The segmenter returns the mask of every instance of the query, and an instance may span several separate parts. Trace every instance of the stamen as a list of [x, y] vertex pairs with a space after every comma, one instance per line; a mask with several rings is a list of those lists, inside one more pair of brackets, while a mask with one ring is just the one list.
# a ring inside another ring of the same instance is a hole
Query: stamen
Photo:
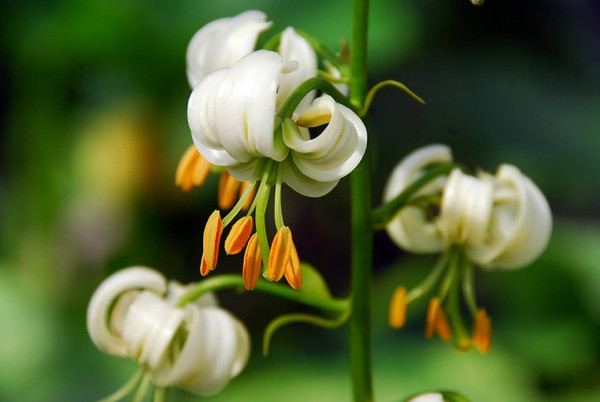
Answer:
[[[253, 183], [252, 186], [251, 193], [248, 195], [246, 200], [242, 207], [242, 210], [247, 211], [250, 207], [252, 204], [256, 190], [256, 185], [255, 187]], [[240, 198], [241, 200], [244, 196], [245, 192], [250, 184], [250, 181], [245, 181], [241, 183], [240, 192]]]
[[261, 268], [262, 258], [256, 232], [250, 239], [246, 248], [243, 264], [243, 279], [246, 289], [253, 290], [257, 284]]
[[489, 351], [491, 343], [491, 321], [484, 308], [479, 308], [476, 315], [475, 319], [474, 332], [472, 341], [475, 348], [483, 354], [485, 354]]
[[194, 186], [201, 186], [205, 181], [210, 171], [211, 164], [202, 157], [193, 144], [186, 151], [180, 160], [176, 171], [175, 180], [175, 184], [181, 187], [183, 191], [189, 191]]
[[433, 336], [434, 332], [436, 326], [437, 314], [440, 308], [440, 301], [438, 297], [433, 297], [430, 301], [428, 308], [426, 319], [426, 325], [425, 334], [427, 338], [431, 338]]
[[219, 184], [218, 193], [218, 205], [220, 209], [230, 209], [235, 203], [238, 197], [241, 182], [239, 181], [229, 174], [230, 173], [226, 171], [222, 173]]
[[209, 218], [205, 227], [203, 241], [203, 252], [200, 270], [202, 276], [206, 275], [215, 268], [217, 264], [220, 240], [223, 228], [219, 210], [215, 210]]
[[242, 251], [248, 240], [252, 232], [253, 226], [253, 218], [250, 216], [245, 216], [238, 220], [232, 227], [225, 241], [224, 249], [228, 255], [237, 254]]
[[452, 339], [452, 332], [447, 318], [445, 313], [444, 313], [443, 309], [439, 309], [437, 313], [435, 328], [438, 335], [442, 340], [446, 341]]
[[291, 242], [290, 251], [290, 258], [285, 271], [285, 275], [286, 279], [290, 286], [294, 289], [299, 289], [302, 285], [302, 280], [303, 280], [300, 262], [296, 248], [292, 240]]
[[389, 315], [389, 325], [393, 328], [398, 329], [405, 325], [407, 305], [406, 289], [403, 285], [396, 288], [393, 294], [390, 302]]
[[283, 276], [288, 263], [290, 259], [290, 252], [292, 241], [292, 237], [290, 229], [286, 226], [282, 226], [278, 231], [273, 240], [270, 251], [268, 266], [268, 273], [271, 280], [275, 281], [279, 281]]

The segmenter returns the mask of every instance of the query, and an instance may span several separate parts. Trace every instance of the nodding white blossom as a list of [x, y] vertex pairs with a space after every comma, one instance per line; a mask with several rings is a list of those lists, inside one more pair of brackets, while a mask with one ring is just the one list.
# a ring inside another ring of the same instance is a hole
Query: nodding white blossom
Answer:
[[246, 55], [253, 51], [260, 33], [268, 29], [272, 24], [266, 21], [266, 16], [262, 11], [250, 10], [232, 17], [218, 19], [209, 23], [201, 28], [192, 38], [188, 46], [186, 55], [187, 63], [187, 74], [190, 85], [193, 89], [204, 77], [216, 70], [229, 67]]
[[[432, 217], [430, 211], [415, 205], [409, 205], [402, 209], [387, 226], [388, 235], [401, 247], [411, 252], [428, 253], [441, 251], [451, 245], [461, 245], [471, 260], [482, 267], [510, 269], [525, 266], [539, 256], [548, 243], [551, 231], [552, 220], [549, 206], [546, 199], [535, 184], [512, 165], [504, 164], [499, 167], [495, 176], [481, 171], [477, 176], [467, 175], [457, 168], [446, 177], [437, 178], [422, 188], [414, 195], [413, 199], [424, 196], [440, 196], [439, 213]], [[452, 161], [450, 149], [443, 145], [430, 145], [411, 153], [396, 166], [386, 186], [384, 197], [386, 201], [391, 200], [424, 174], [429, 166]]]
[[[313, 101], [311, 105], [295, 116], [295, 121], [284, 123], [283, 135], [276, 135], [276, 111], [288, 95], [281, 88], [292, 88], [299, 81], [293, 74], [297, 67], [296, 63], [287, 61], [277, 53], [260, 49], [243, 58], [230, 68], [217, 71], [206, 77], [192, 92], [188, 105], [188, 120], [194, 143], [202, 156], [212, 164], [226, 167], [237, 180], [257, 179], [253, 175], [260, 161], [266, 158], [283, 163], [281, 180], [303, 195], [317, 197], [327, 193], [335, 186], [338, 180], [351, 172], [360, 161], [365, 151], [367, 138], [366, 127], [354, 112], [325, 95]], [[308, 127], [327, 125], [318, 137], [311, 139]]]
[[408, 400], [407, 402], [444, 402], [444, 397], [441, 393], [437, 392], [433, 393], [431, 393], [421, 394], [413, 397]]
[[218, 307], [214, 295], [209, 293], [182, 308], [175, 306], [188, 287], [173, 281], [167, 282], [163, 275], [156, 271], [145, 267], [131, 267], [120, 271], [105, 279], [92, 296], [87, 312], [87, 327], [91, 338], [98, 348], [111, 355], [131, 357], [151, 370], [153, 380], [157, 386], [176, 386], [201, 395], [210, 395], [218, 392], [245, 367], [249, 354], [249, 335], [242, 323], [225, 310]]

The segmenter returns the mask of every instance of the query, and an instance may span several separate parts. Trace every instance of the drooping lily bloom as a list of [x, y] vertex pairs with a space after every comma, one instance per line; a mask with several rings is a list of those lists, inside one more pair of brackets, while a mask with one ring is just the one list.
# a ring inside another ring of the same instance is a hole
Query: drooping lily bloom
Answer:
[[[427, 328], [428, 334], [438, 333], [442, 338], [448, 338], [448, 331], [443, 324], [446, 314], [450, 315], [459, 348], [466, 349], [473, 345], [484, 353], [489, 349], [491, 333], [491, 322], [484, 309], [478, 308], [475, 302], [472, 280], [472, 265], [487, 269], [515, 269], [528, 265], [540, 255], [548, 243], [551, 231], [552, 219], [548, 203], [538, 187], [514, 166], [505, 164], [500, 166], [495, 176], [481, 171], [475, 177], [455, 168], [447, 175], [433, 179], [413, 195], [407, 206], [401, 209], [385, 228], [394, 242], [408, 251], [420, 253], [443, 252], [442, 258], [426, 280], [401, 298], [394, 297], [390, 306], [390, 323], [398, 327], [408, 305], [428, 291], [445, 272], [445, 285], [440, 288], [440, 294], [431, 300]], [[386, 186], [383, 200], [390, 201], [422, 176], [433, 166], [452, 162], [451, 150], [443, 145], [430, 145], [411, 153], [396, 166]], [[454, 288], [459, 294], [463, 290], [466, 304], [470, 311], [475, 329], [471, 339], [466, 338], [459, 309], [448, 299]], [[402, 286], [396, 293], [403, 295]]]
[[[218, 19], [208, 24], [198, 31], [191, 40], [187, 50], [187, 72], [190, 85], [193, 89], [209, 74], [218, 70], [231, 67], [243, 57], [254, 51], [258, 36], [270, 27], [271, 23], [266, 21], [266, 15], [260, 11], [250, 10], [233, 17]], [[295, 32], [294, 28], [288, 27], [281, 34], [278, 51], [284, 61], [291, 66], [285, 80], [279, 83], [278, 94], [281, 101], [285, 100], [302, 82], [317, 75], [317, 57], [309, 42]], [[181, 186], [185, 192], [193, 187], [202, 185], [211, 169], [211, 163], [193, 148], [189, 148], [180, 160], [176, 175], [176, 185]], [[219, 208], [229, 209], [244, 191], [234, 197], [235, 191], [219, 186]], [[236, 178], [218, 169], [213, 169], [222, 174], [221, 182], [226, 182], [239, 187], [243, 185]], [[302, 110], [309, 106], [315, 95], [314, 90], [298, 105], [298, 110]], [[243, 187], [247, 187], [249, 182], [245, 181]]]
[[[277, 280], [283, 272], [300, 272], [291, 264], [286, 266], [294, 254], [292, 236], [284, 236], [283, 247], [269, 248], [265, 227], [264, 214], [271, 187], [275, 187], [275, 219], [278, 232], [284, 229], [280, 200], [281, 184], [286, 183], [294, 190], [306, 196], [319, 197], [331, 191], [340, 179], [350, 173], [360, 161], [366, 149], [367, 133], [363, 122], [351, 109], [334, 101], [330, 96], [325, 95], [313, 100], [310, 94], [306, 97], [311, 103], [300, 103], [292, 117], [282, 117], [277, 114], [279, 108], [288, 97], [287, 88], [291, 88], [300, 81], [294, 73], [298, 68], [298, 62], [286, 60], [276, 52], [259, 50], [243, 58], [230, 68], [217, 71], [209, 75], [193, 90], [188, 103], [188, 120], [194, 143], [202, 156], [211, 164], [224, 167], [238, 180], [251, 182], [251, 187], [258, 186], [255, 205], [250, 207], [249, 216], [256, 209], [256, 226], [258, 237], [258, 251], [262, 254], [265, 271], [270, 279]], [[215, 229], [221, 224], [219, 219], [210, 219], [205, 232], [205, 245], [219, 245], [220, 232]], [[201, 273], [206, 274], [215, 267], [217, 251], [205, 247]], [[221, 222], [224, 228], [241, 209], [234, 206], [231, 213]], [[319, 135], [312, 139], [309, 129], [313, 127], [324, 128]], [[247, 198], [243, 195], [237, 204], [245, 203]], [[269, 267], [274, 261], [285, 266]], [[243, 271], [257, 273], [256, 268]], [[271, 253], [284, 253], [273, 258]], [[248, 261], [257, 261], [249, 256]]]
[[249, 335], [242, 323], [218, 305], [215, 296], [210, 293], [180, 308], [175, 306], [188, 288], [174, 281], [167, 282], [163, 275], [156, 271], [145, 267], [131, 267], [122, 270], [105, 279], [94, 293], [87, 310], [87, 327], [91, 338], [98, 348], [109, 354], [131, 358], [143, 365], [144, 375], [150, 378], [158, 388], [170, 386], [178, 387], [200, 395], [212, 395], [222, 390], [231, 379], [239, 374], [246, 364], [249, 354]]

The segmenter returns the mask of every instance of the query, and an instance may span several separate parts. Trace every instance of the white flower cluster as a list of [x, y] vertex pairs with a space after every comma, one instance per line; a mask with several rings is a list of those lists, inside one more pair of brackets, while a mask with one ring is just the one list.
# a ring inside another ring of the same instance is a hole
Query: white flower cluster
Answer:
[[[349, 108], [336, 102], [327, 94], [316, 99], [313, 90], [299, 104], [284, 135], [278, 128], [283, 122], [277, 116], [278, 109], [302, 82], [317, 75], [317, 57], [309, 42], [291, 28], [284, 30], [281, 36], [278, 51], [254, 50], [258, 35], [270, 26], [262, 12], [248, 11], [235, 17], [216, 20], [202, 28], [192, 39], [187, 52], [189, 82], [193, 89], [188, 105], [188, 120], [194, 144], [203, 158], [212, 164], [226, 167], [235, 178], [243, 181], [255, 178], [260, 161], [266, 158], [281, 163], [281, 181], [286, 183], [296, 191], [306, 196], [317, 197], [327, 193], [359, 163], [366, 149], [367, 131], [360, 118]], [[311, 139], [308, 127], [327, 126], [318, 137]]]
[[[482, 172], [475, 176], [467, 175], [457, 168], [446, 177], [437, 178], [422, 188], [412, 197], [442, 196], [438, 211], [432, 217], [422, 208], [412, 204], [404, 207], [387, 226], [388, 235], [401, 247], [411, 252], [424, 253], [438, 252], [452, 245], [461, 245], [470, 259], [481, 267], [509, 269], [525, 266], [538, 257], [547, 245], [551, 232], [552, 220], [548, 202], [535, 184], [514, 166], [503, 163], [494, 175]], [[387, 202], [398, 195], [412, 183], [424, 174], [425, 170], [433, 165], [452, 162], [451, 150], [446, 145], [431, 145], [412, 152], [396, 166], [385, 188], [384, 198]]]
[[120, 271], [105, 279], [94, 293], [87, 310], [87, 326], [90, 336], [99, 349], [113, 355], [131, 357], [151, 370], [154, 383], [159, 386], [176, 386], [201, 395], [210, 395], [218, 392], [243, 369], [248, 359], [250, 343], [248, 332], [242, 323], [225, 310], [218, 307], [214, 294], [208, 294], [178, 309], [175, 305], [188, 288], [174, 281], [167, 282], [164, 276], [155, 270], [143, 267], [131, 267]]

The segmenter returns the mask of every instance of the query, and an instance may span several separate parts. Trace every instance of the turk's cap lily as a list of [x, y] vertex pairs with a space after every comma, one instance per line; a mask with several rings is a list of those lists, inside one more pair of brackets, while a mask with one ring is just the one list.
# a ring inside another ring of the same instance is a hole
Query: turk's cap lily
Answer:
[[90, 336], [99, 349], [113, 355], [130, 357], [151, 369], [153, 381], [159, 386], [176, 386], [201, 395], [209, 395], [220, 391], [232, 377], [238, 375], [245, 365], [249, 355], [249, 335], [242, 323], [225, 310], [218, 307], [214, 295], [207, 294], [181, 308], [174, 306], [189, 288], [173, 281], [169, 282], [157, 271], [144, 267], [131, 267], [118, 272], [107, 278], [98, 288], [92, 297], [87, 312], [87, 325]]
[[[413, 198], [424, 196], [441, 197], [438, 215], [430, 217], [427, 210], [415, 205], [410, 205], [400, 211], [386, 228], [391, 238], [401, 247], [414, 252], [439, 252], [455, 244], [463, 247], [467, 256], [475, 263], [486, 268], [512, 269], [527, 265], [540, 255], [548, 243], [551, 231], [552, 221], [549, 204], [537, 186], [514, 166], [505, 164], [500, 166], [495, 176], [481, 171], [477, 176], [469, 175], [456, 168], [446, 177], [436, 179], [424, 186]], [[441, 145], [432, 145], [415, 151], [398, 164], [388, 182], [383, 199], [392, 199], [423, 174], [427, 166], [451, 161], [450, 149]]]
[[[261, 49], [243, 58], [231, 68], [218, 71], [208, 76], [193, 91], [188, 102], [188, 120], [194, 143], [202, 156], [212, 164], [226, 167], [237, 180], [257, 179], [253, 175], [260, 160], [266, 158], [283, 163], [282, 180], [303, 195], [317, 197], [327, 193], [335, 186], [338, 180], [352, 171], [360, 161], [366, 149], [367, 133], [363, 122], [352, 110], [336, 102], [328, 94], [316, 99], [304, 109], [298, 109], [294, 119], [286, 119], [282, 124], [282, 130], [276, 130], [276, 117], [277, 107], [283, 100], [280, 89], [297, 66], [284, 60], [279, 54]], [[308, 128], [327, 125], [321, 134], [312, 140]]]
[[189, 43], [186, 55], [188, 80], [192, 88], [199, 84], [207, 75], [217, 70], [231, 66], [240, 59], [254, 50], [259, 34], [270, 28], [272, 24], [266, 21], [266, 16], [262, 11], [250, 10], [232, 17], [218, 19], [209, 23], [196, 32]]

